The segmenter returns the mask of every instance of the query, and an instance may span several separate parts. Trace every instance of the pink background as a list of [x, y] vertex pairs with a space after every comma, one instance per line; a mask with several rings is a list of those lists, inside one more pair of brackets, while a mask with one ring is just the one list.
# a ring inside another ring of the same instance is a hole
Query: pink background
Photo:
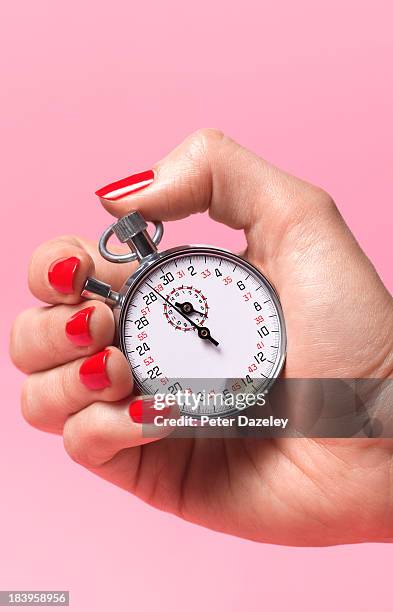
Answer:
[[[1, 502], [0, 509], [0, 589], [70, 589], [73, 612], [177, 611], [298, 610], [303, 612], [337, 610], [349, 612], [392, 611], [391, 545], [365, 545], [320, 549], [294, 549], [251, 543], [189, 525], [155, 510], [73, 464], [64, 453], [60, 439], [30, 429], [20, 417], [18, 393], [22, 378], [9, 363], [6, 353], [7, 333], [15, 313], [34, 303], [26, 288], [26, 270], [30, 252], [37, 244], [55, 235], [75, 232], [95, 238], [110, 221], [92, 192], [102, 184], [147, 168], [197, 127], [218, 127], [275, 163], [326, 188], [334, 196], [353, 231], [389, 287], [393, 289], [392, 241], [392, 107], [393, 12], [390, 0], [273, 1], [260, 0], [187, 2], [176, 0], [162, 2], [25, 0], [4, 3], [0, 25], [2, 105], [1, 116], [1, 256], [3, 289], [1, 319], [3, 346], [1, 371], [2, 411], [0, 453]], [[242, 237], [201, 217], [167, 227], [166, 246], [187, 242], [210, 242], [236, 250], [242, 243]]]

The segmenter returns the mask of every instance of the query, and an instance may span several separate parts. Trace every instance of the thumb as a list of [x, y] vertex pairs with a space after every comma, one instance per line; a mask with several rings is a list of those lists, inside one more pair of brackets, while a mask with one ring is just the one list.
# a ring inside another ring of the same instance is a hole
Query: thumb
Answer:
[[184, 218], [192, 214], [208, 211], [212, 218], [235, 229], [244, 229], [247, 235], [257, 225], [268, 230], [272, 237], [279, 235], [295, 220], [306, 218], [315, 208], [315, 202], [321, 203], [321, 194], [325, 195], [325, 200], [329, 199], [321, 190], [283, 172], [260, 158], [217, 130], [211, 129], [202, 129], [193, 134], [155, 165], [152, 171], [144, 172], [110, 184], [96, 192], [106, 210], [116, 217], [121, 217], [132, 209], [139, 209], [148, 220], [172, 220]]

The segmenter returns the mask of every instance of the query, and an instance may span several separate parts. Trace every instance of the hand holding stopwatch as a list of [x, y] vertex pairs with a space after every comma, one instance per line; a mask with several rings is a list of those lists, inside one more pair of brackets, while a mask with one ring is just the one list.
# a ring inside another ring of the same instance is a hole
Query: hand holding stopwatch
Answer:
[[[147, 223], [138, 211], [133, 211], [110, 226], [103, 234], [99, 243], [99, 251], [104, 258], [112, 262], [123, 263], [138, 260], [139, 266], [119, 292], [115, 292], [109, 285], [91, 277], [87, 279], [82, 292], [82, 297], [100, 299], [112, 306], [117, 326], [118, 344], [128, 360], [140, 392], [149, 395], [172, 392], [173, 388], [196, 387], [199, 381], [214, 379], [215, 391], [226, 390], [247, 393], [259, 393], [267, 390], [282, 369], [285, 358], [286, 346], [285, 324], [278, 296], [269, 282], [256, 268], [240, 257], [222, 249], [208, 246], [180, 246], [161, 252], [156, 251], [163, 234], [163, 224], [158, 221], [154, 222], [156, 229], [152, 239], [147, 231]], [[130, 247], [132, 253], [120, 255], [108, 251], [107, 244], [112, 234]], [[233, 412], [227, 405], [220, 410], [220, 415]], [[209, 327], [205, 324], [209, 312]]]

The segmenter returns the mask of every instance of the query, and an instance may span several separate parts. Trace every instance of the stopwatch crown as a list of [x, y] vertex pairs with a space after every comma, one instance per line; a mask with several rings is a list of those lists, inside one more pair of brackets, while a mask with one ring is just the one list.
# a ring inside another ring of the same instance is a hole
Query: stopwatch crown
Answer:
[[137, 211], [133, 211], [121, 218], [114, 224], [113, 229], [116, 236], [120, 242], [125, 243], [136, 236], [138, 234], [144, 232], [147, 228], [147, 224], [145, 220], [141, 214]]
[[[132, 211], [105, 230], [100, 239], [99, 244], [99, 251], [102, 256], [109, 261], [115, 263], [125, 263], [137, 260], [141, 260], [157, 252], [157, 247], [163, 235], [163, 224], [159, 221], [152, 221], [156, 229], [152, 238], [147, 231], [147, 224], [140, 211]], [[118, 254], [108, 251], [107, 247], [107, 243], [112, 234], [115, 234], [118, 239], [121, 243], [127, 243], [132, 252], [129, 254]]]

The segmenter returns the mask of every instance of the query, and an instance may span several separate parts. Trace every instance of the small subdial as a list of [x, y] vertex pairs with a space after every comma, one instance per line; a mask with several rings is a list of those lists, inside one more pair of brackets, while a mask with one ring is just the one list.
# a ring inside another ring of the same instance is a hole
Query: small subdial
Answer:
[[200, 326], [204, 325], [208, 315], [208, 306], [207, 299], [200, 290], [190, 286], [182, 286], [172, 290], [166, 298], [176, 307], [172, 308], [168, 303], [164, 303], [164, 314], [168, 322], [174, 327], [179, 330], [188, 331], [195, 329], [189, 322], [182, 317], [180, 313], [183, 312], [188, 318], [193, 320], [196, 324]]

